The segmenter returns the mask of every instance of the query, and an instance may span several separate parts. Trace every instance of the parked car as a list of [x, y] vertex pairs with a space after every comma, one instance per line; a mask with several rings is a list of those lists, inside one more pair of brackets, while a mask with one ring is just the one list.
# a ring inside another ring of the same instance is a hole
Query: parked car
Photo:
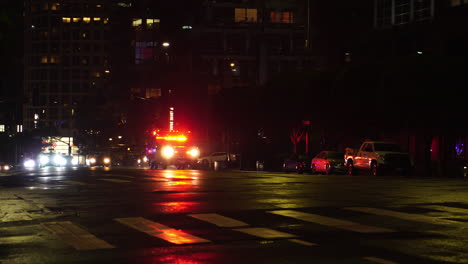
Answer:
[[413, 162], [409, 153], [402, 150], [400, 145], [394, 142], [376, 141], [364, 141], [356, 153], [352, 148], [348, 150], [345, 157], [345, 164], [347, 168], [347, 173], [352, 176], [356, 171], [361, 170], [369, 171], [371, 175], [376, 176], [386, 172], [392, 171], [401, 172], [410, 176], [413, 168]]
[[214, 167], [214, 163], [217, 161], [221, 162], [225, 162], [225, 164], [223, 165], [229, 166], [227, 165], [233, 164], [237, 162], [237, 155], [232, 153], [224, 152], [214, 152], [206, 156], [203, 156], [197, 159], [197, 165], [202, 168], [207, 169], [213, 169]]
[[310, 163], [310, 159], [307, 155], [303, 155], [293, 154], [290, 157], [286, 158], [283, 162], [283, 166], [282, 171], [288, 173], [288, 172], [292, 172], [301, 173], [308, 172], [308, 164]]
[[344, 159], [345, 153], [340, 151], [325, 150], [318, 153], [311, 161], [310, 166], [310, 170], [312, 174], [319, 173], [329, 174], [334, 173], [345, 173]]

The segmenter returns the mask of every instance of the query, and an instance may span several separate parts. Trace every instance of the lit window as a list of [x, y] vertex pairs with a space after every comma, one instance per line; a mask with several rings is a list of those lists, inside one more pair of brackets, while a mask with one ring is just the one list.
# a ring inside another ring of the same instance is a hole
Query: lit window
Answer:
[[454, 6], [459, 6], [461, 4], [461, 0], [451, 0], [451, 5]]
[[153, 29], [156, 28], [160, 21], [159, 19], [146, 19], [147, 28], [149, 29]]
[[0, 125], [0, 132], [5, 132], [5, 125]]
[[73, 22], [78, 22], [82, 19], [79, 17], [74, 17], [73, 20]]
[[71, 22], [71, 18], [69, 17], [62, 17], [63, 24], [64, 23], [70, 23]]
[[94, 17], [93, 20], [95, 21], [99, 21], [102, 19], [99, 17]]
[[142, 19], [133, 19], [132, 24], [133, 27], [140, 28], [142, 24]]
[[103, 21], [104, 24], [107, 24], [109, 22], [109, 18], [104, 18]]
[[41, 59], [41, 63], [48, 63], [48, 57], [46, 56], [42, 56]]
[[100, 4], [96, 4], [97, 9], [98, 8], [101, 8], [103, 6]]
[[293, 23], [293, 13], [291, 12], [279, 12], [274, 11], [270, 12], [270, 21], [273, 23]]
[[50, 63], [55, 63], [53, 64], [58, 63], [59, 63], [59, 56], [52, 56], [50, 59]]
[[236, 8], [235, 8], [235, 22], [257, 22], [257, 9]]
[[83, 22], [88, 23], [90, 23], [91, 19], [90, 17], [83, 17]]
[[59, 3], [51, 3], [51, 10], [58, 10], [60, 5]]

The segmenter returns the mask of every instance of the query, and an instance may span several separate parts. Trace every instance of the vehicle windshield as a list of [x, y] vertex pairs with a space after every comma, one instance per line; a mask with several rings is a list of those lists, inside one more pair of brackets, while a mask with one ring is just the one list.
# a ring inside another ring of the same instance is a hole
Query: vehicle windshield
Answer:
[[397, 152], [401, 152], [401, 149], [399, 145], [398, 144], [384, 143], [375, 143], [374, 145], [375, 151], [382, 151]]
[[340, 152], [329, 152], [327, 155], [328, 158], [335, 159], [343, 159], [344, 157], [344, 153]]

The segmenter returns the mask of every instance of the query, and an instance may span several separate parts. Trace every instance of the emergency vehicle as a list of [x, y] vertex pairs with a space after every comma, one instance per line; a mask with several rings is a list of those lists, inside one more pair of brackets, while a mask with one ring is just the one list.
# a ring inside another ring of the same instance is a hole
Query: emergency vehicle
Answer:
[[193, 144], [190, 131], [185, 132], [175, 131], [166, 131], [156, 130], [152, 132], [152, 139], [146, 150], [147, 154], [148, 162], [150, 169], [165, 169], [172, 165], [179, 169], [189, 169], [194, 167], [200, 154], [199, 148]]

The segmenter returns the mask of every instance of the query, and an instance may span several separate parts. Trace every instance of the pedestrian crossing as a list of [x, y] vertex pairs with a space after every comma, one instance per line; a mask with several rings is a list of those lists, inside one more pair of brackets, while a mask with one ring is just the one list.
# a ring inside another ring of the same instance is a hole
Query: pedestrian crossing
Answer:
[[[324, 228], [339, 239], [341, 231], [348, 236], [352, 234], [359, 236], [368, 234], [379, 235], [403, 233], [413, 231], [400, 228], [405, 225], [388, 228], [379, 224], [385, 222], [385, 218], [394, 218], [402, 222], [414, 222], [424, 224], [447, 226], [454, 229], [460, 228], [464, 223], [460, 221], [446, 220], [432, 215], [433, 211], [462, 214], [468, 221], [468, 209], [459, 207], [438, 205], [421, 205], [414, 207], [428, 209], [427, 214], [411, 214], [395, 210], [394, 208], [350, 207], [334, 208], [334, 210], [342, 212], [352, 212], [361, 216], [374, 217], [373, 225], [343, 218], [349, 217], [355, 219], [348, 214], [340, 214], [341, 216], [333, 217], [320, 214], [321, 210], [316, 208], [303, 208], [283, 210], [265, 210], [251, 215], [260, 216], [263, 224], [259, 225], [259, 219], [252, 219], [253, 225], [245, 216], [250, 212], [245, 212], [239, 217], [234, 217], [238, 212], [229, 212], [182, 214], [166, 216], [161, 219], [159, 215], [147, 216], [120, 217], [104, 220], [110, 222], [100, 224], [107, 227], [112, 222], [112, 231], [107, 231], [95, 226], [88, 231], [86, 222], [63, 221], [59, 222], [43, 222], [40, 226], [68, 246], [80, 251], [125, 248], [126, 243], [122, 243], [128, 236], [132, 238], [143, 236], [154, 241], [158, 246], [177, 245], [191, 245], [222, 244], [227, 242], [220, 238], [224, 236], [231, 237], [236, 241], [280, 241], [291, 243], [298, 246], [318, 248], [334, 246], [325, 240], [321, 241], [309, 231]], [[398, 261], [370, 255], [362, 255], [362, 260], [372, 263], [394, 264]], [[289, 225], [277, 225], [277, 221], [289, 223]], [[302, 232], [301, 228], [310, 230], [307, 232]], [[182, 224], [190, 221], [192, 225]], [[292, 225], [296, 228], [286, 228]], [[424, 230], [419, 231], [423, 236]], [[156, 242], [161, 240], [161, 245]], [[313, 226], [312, 230], [309, 225]]]

